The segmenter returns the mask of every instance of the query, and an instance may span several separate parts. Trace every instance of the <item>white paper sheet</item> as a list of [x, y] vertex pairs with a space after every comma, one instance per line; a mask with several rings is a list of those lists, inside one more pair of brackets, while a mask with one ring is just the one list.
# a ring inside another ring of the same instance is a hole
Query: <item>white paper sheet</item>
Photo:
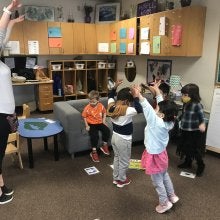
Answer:
[[149, 27], [144, 27], [146, 28], [141, 28], [141, 40], [148, 40], [149, 38], [149, 31], [150, 31]]
[[39, 54], [39, 41], [28, 41], [28, 50], [29, 54]]
[[93, 175], [99, 173], [99, 170], [94, 166], [90, 167], [84, 169], [88, 175]]
[[150, 43], [148, 42], [143, 42], [142, 41], [141, 46], [140, 54], [150, 54]]
[[20, 42], [18, 41], [9, 41], [6, 46], [6, 47], [10, 48], [10, 54], [20, 54]]
[[98, 43], [98, 52], [109, 52], [109, 44], [107, 43]]

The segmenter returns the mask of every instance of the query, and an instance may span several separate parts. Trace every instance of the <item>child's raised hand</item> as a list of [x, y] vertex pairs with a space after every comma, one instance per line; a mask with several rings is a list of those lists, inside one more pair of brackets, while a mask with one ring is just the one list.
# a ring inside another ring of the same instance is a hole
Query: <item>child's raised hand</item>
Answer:
[[140, 94], [141, 89], [139, 85], [133, 85], [129, 88], [131, 89], [131, 93], [133, 97], [140, 97], [141, 93]]
[[122, 85], [123, 81], [122, 79], [118, 79], [115, 83], [115, 86], [113, 87], [117, 88], [121, 83]]
[[155, 92], [156, 97], [157, 95], [161, 94], [159, 87], [161, 83], [161, 80], [157, 81], [156, 80], [152, 86], [150, 86], [152, 90], [156, 91]]
[[23, 15], [22, 15], [17, 18], [11, 20], [11, 22], [18, 23], [24, 21], [25, 16]]

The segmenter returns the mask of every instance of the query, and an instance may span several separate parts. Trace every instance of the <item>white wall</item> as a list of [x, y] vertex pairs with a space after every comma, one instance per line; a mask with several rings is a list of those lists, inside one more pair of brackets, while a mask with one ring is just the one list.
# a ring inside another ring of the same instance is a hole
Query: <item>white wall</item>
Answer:
[[[183, 85], [190, 82], [195, 83], [200, 86], [200, 93], [202, 98], [202, 102], [206, 110], [210, 112], [212, 100], [215, 82], [216, 72], [217, 54], [219, 34], [220, 22], [220, 0], [192, 0], [192, 4], [202, 5], [207, 7], [205, 29], [203, 50], [203, 54], [201, 58], [182, 58], [166, 57], [166, 59], [170, 59], [173, 61], [172, 74], [180, 75], [182, 79]], [[147, 63], [147, 56], [139, 56], [134, 59], [136, 63], [138, 76], [136, 78], [134, 83], [139, 83], [145, 81], [146, 77]], [[125, 65], [125, 61], [130, 57], [120, 57], [118, 63], [122, 65], [119, 66], [119, 75], [124, 78], [123, 66]], [[133, 0], [122, 0], [122, 6], [125, 11], [129, 11], [129, 6], [135, 2]], [[138, 4], [144, 1], [136, 1]], [[179, 3], [176, 7], [180, 7]], [[177, 4], [180, 1], [176, 1]]]

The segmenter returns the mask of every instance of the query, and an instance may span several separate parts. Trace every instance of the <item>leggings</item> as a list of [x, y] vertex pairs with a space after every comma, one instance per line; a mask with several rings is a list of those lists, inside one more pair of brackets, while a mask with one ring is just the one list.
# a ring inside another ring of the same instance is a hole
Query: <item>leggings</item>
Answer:
[[110, 131], [108, 127], [104, 124], [89, 124], [90, 128], [89, 132], [90, 138], [91, 143], [92, 147], [97, 148], [98, 144], [99, 136], [99, 131], [101, 131], [102, 135], [102, 140], [107, 143], [110, 135]]
[[2, 164], [5, 153], [5, 149], [6, 151], [8, 137], [10, 133], [10, 126], [7, 119], [6, 119], [8, 115], [9, 114], [4, 114], [0, 113], [0, 176], [2, 173]]

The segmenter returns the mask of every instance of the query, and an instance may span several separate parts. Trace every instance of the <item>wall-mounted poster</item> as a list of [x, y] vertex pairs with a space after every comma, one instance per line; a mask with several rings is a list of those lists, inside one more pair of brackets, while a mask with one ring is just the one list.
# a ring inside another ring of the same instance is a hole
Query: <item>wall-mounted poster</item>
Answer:
[[41, 6], [24, 6], [25, 12], [25, 19], [33, 21], [54, 21], [54, 9], [53, 7]]
[[160, 80], [163, 82], [169, 82], [171, 74], [172, 66], [172, 60], [164, 60], [148, 59], [147, 62], [147, 82], [148, 84], [153, 82], [156, 80]]
[[143, 2], [137, 5], [137, 17], [139, 17], [145, 15], [152, 14], [158, 12], [158, 1], [156, 0], [150, 0]]

